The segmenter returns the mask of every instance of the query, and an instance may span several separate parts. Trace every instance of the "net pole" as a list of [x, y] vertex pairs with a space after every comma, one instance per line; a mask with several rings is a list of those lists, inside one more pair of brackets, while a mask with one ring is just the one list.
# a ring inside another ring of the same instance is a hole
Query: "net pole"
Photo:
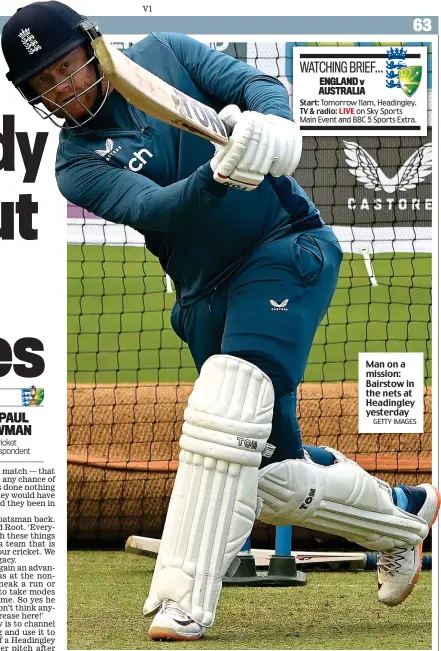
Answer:
[[249, 536], [243, 545], [240, 551], [241, 552], [247, 553], [251, 553], [251, 536]]
[[291, 556], [292, 525], [286, 526], [276, 526], [275, 545], [275, 556]]

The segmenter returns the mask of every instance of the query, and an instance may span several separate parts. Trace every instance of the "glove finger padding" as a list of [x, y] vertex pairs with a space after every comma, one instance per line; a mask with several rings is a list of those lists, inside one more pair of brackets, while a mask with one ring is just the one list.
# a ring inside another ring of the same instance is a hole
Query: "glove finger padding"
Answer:
[[289, 173], [292, 175], [297, 168], [299, 164], [302, 152], [302, 136], [298, 125], [294, 124], [294, 134], [295, 145], [292, 149], [291, 154], [291, 160], [289, 161], [288, 168], [293, 171]]
[[235, 122], [234, 129], [227, 145], [218, 148], [210, 164], [213, 171], [214, 180], [232, 187], [245, 190], [253, 190], [260, 184], [264, 177], [263, 175], [248, 169], [248, 161], [253, 159], [260, 140], [264, 115], [248, 111], [238, 114], [238, 108], [233, 105], [222, 110], [219, 116], [231, 126]]
[[254, 157], [249, 166], [250, 171], [256, 172], [265, 175], [267, 174], [271, 165], [273, 160], [276, 142], [271, 136], [271, 132], [270, 125], [265, 116], [264, 115], [262, 131], [259, 143], [254, 155]]
[[293, 174], [299, 163], [302, 151], [302, 137], [298, 125], [291, 121], [278, 116], [268, 115], [271, 126], [270, 137], [276, 141], [276, 150], [274, 156], [274, 160], [269, 169], [269, 173], [276, 177], [280, 176]]
[[255, 158], [258, 151], [261, 147], [265, 147], [265, 144], [268, 140], [268, 126], [264, 121], [264, 116], [261, 114], [253, 112], [252, 117], [252, 133], [243, 155], [239, 163], [238, 168], [245, 171], [251, 171], [261, 173], [260, 169], [254, 165]]
[[252, 135], [253, 131], [252, 123], [246, 119], [239, 121], [236, 125], [227, 145], [220, 147], [211, 161], [211, 168], [218, 173], [220, 177], [228, 177], [238, 164], [245, 151], [247, 145]]
[[237, 166], [244, 170], [248, 169], [249, 165], [247, 161], [254, 156], [262, 130], [262, 120], [263, 116], [254, 112], [246, 111], [240, 115], [227, 145], [223, 146], [222, 159], [217, 152], [215, 156], [216, 162], [216, 170], [221, 177], [228, 177]]
[[284, 174], [288, 173], [289, 166], [289, 162], [292, 156], [292, 145], [286, 133], [287, 129], [285, 129], [285, 134], [279, 124], [272, 123], [272, 132], [277, 143], [277, 152], [271, 165], [269, 171], [273, 176], [278, 177]]
[[231, 105], [221, 111], [220, 116], [227, 124], [235, 127], [227, 145], [216, 147], [216, 152], [210, 163], [214, 173], [213, 178], [218, 182], [234, 187], [247, 190], [255, 189], [261, 182], [266, 174], [270, 173], [275, 177], [293, 173], [299, 162], [302, 148], [302, 140], [299, 128], [294, 122], [271, 114], [266, 115], [251, 111], [240, 112], [239, 107]]
[[277, 156], [275, 156], [272, 164], [271, 164], [269, 172], [275, 177], [279, 177], [286, 173], [288, 160], [287, 161], [288, 149], [290, 145], [287, 140], [279, 126], [275, 124], [275, 129], [277, 141]]

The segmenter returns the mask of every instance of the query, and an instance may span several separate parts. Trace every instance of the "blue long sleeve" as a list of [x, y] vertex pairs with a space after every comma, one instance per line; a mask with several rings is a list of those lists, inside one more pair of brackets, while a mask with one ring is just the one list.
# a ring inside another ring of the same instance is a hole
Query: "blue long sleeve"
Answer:
[[283, 84], [277, 79], [265, 74], [245, 63], [223, 53], [213, 50], [206, 45], [183, 34], [171, 33], [164, 34], [152, 33], [153, 37], [170, 48], [196, 85], [208, 96], [215, 100], [220, 101], [225, 105], [236, 104], [243, 110], [252, 110], [266, 114], [271, 113], [292, 120], [292, 113], [290, 108], [288, 92]]
[[[113, 167], [86, 156], [73, 165], [69, 165], [69, 174], [63, 174], [62, 166], [58, 170], [58, 183], [61, 193], [71, 202], [84, 207], [89, 211], [117, 223], [125, 224], [139, 230], [159, 232], [168, 234], [185, 231], [189, 226], [188, 213], [192, 214], [193, 218], [205, 218], [210, 210], [219, 205], [220, 200], [227, 192], [227, 188], [214, 181], [209, 163], [200, 167], [190, 177], [162, 188], [146, 177]], [[75, 185], [71, 184], [73, 174], [75, 178]]]

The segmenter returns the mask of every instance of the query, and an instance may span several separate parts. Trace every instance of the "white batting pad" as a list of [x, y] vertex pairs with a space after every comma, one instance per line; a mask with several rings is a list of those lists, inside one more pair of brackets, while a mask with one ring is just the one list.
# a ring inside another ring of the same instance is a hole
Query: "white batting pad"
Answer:
[[258, 494], [263, 502], [259, 519], [265, 522], [280, 525], [292, 524], [341, 536], [369, 549], [384, 550], [400, 547], [411, 547], [419, 544], [428, 535], [428, 526], [423, 519], [402, 510], [394, 505], [390, 485], [372, 476], [355, 463], [337, 451], [326, 447], [336, 458], [336, 464], [327, 467], [316, 464], [309, 459], [293, 459], [269, 465], [259, 472]]
[[265, 445], [271, 431], [274, 397], [272, 385], [268, 377], [253, 364], [231, 356], [217, 355], [209, 358], [202, 367], [185, 411], [179, 466], [171, 498], [149, 595], [144, 606], [144, 615], [154, 611], [164, 599], [170, 599], [180, 604], [196, 622], [207, 627], [212, 625], [221, 587], [222, 578], [251, 531], [256, 515], [258, 470]]

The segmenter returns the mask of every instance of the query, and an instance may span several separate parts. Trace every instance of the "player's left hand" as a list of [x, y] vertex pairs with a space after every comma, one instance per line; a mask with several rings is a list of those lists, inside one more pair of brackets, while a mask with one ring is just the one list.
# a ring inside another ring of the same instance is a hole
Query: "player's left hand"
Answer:
[[[302, 136], [298, 125], [293, 121], [271, 114], [265, 115], [270, 125], [269, 136], [273, 146], [271, 153], [272, 157], [268, 171], [272, 176], [277, 177], [284, 175], [292, 175], [297, 167], [299, 163], [302, 151]], [[267, 154], [265, 165], [269, 162]]]
[[222, 120], [234, 129], [227, 146], [216, 146], [216, 153], [211, 162], [215, 180], [248, 190], [253, 189], [262, 181], [264, 176], [269, 173], [276, 177], [293, 173], [297, 167], [302, 153], [302, 138], [298, 125], [291, 121], [272, 114], [266, 115], [251, 111], [241, 112], [237, 106], [232, 105], [225, 108], [219, 114]]
[[[299, 163], [302, 151], [302, 137], [298, 125], [292, 121], [272, 114], [262, 114], [254, 112], [246, 112], [241, 115], [248, 114], [253, 117], [253, 135], [247, 143], [236, 167], [231, 170], [230, 175], [240, 172], [243, 174], [250, 173], [260, 174], [264, 176], [269, 173], [275, 177], [293, 174]], [[231, 111], [226, 121], [232, 126], [232, 122], [237, 114]], [[234, 127], [233, 138], [236, 133], [236, 127]], [[233, 107], [226, 107], [226, 112]]]
[[265, 115], [252, 111], [246, 111], [242, 113], [236, 105], [231, 105], [226, 107], [219, 113], [219, 117], [234, 130], [227, 144], [222, 146], [215, 145], [216, 151], [210, 163], [215, 181], [236, 188], [248, 191], [253, 190], [263, 181], [264, 175], [268, 172], [269, 165], [263, 168], [254, 162], [254, 154], [259, 146], [263, 146], [261, 141], [268, 142], [267, 133], [270, 125], [264, 121]]

